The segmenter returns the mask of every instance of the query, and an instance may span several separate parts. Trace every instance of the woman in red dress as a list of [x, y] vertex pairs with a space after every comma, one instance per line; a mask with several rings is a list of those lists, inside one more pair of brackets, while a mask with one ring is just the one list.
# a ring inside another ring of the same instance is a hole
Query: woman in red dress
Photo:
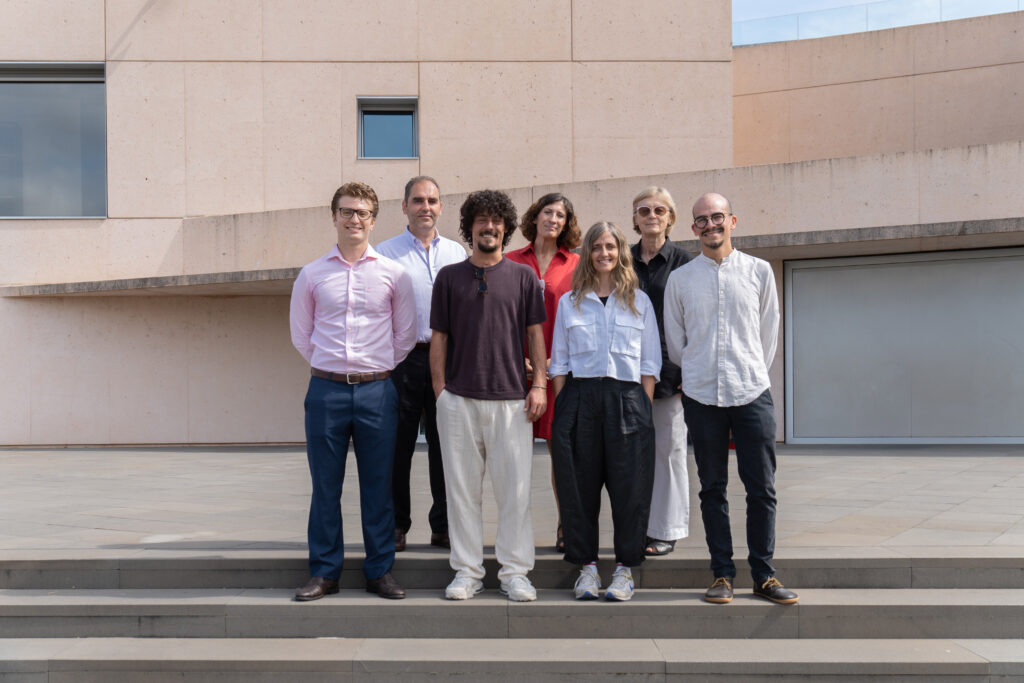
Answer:
[[[572, 289], [572, 274], [579, 260], [579, 255], [571, 252], [581, 243], [581, 233], [572, 204], [569, 199], [559, 193], [550, 193], [537, 200], [524, 214], [520, 223], [522, 233], [530, 243], [526, 247], [506, 253], [506, 257], [513, 261], [530, 266], [540, 279], [544, 294], [546, 320], [542, 326], [549, 364], [555, 316], [560, 297]], [[545, 438], [550, 454], [551, 446], [551, 426], [554, 407], [552, 384], [547, 381], [548, 399], [547, 411], [534, 425], [534, 438]], [[561, 523], [559, 519], [556, 541], [556, 550], [564, 553], [564, 543]], [[528, 375], [533, 370], [526, 359]]]

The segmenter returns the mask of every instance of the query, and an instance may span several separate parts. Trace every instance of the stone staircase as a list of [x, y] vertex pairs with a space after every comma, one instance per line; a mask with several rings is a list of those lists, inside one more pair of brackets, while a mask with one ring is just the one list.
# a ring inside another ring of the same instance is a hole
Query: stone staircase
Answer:
[[[777, 558], [780, 577], [802, 595], [800, 604], [784, 608], [752, 597], [742, 575], [733, 604], [711, 606], [700, 599], [709, 577], [706, 558], [686, 549], [651, 561], [634, 573], [639, 590], [631, 603], [575, 602], [569, 593], [576, 571], [552, 553], [539, 553], [532, 578], [540, 591], [537, 603], [509, 603], [494, 590], [495, 563], [489, 559], [490, 590], [468, 602], [446, 602], [441, 591], [451, 575], [444, 552], [422, 545], [399, 555], [394, 574], [410, 593], [405, 601], [386, 601], [364, 591], [355, 547], [342, 578], [342, 593], [311, 603], [292, 603], [290, 595], [307, 578], [304, 558], [297, 553], [222, 552], [188, 555], [143, 551], [120, 557], [0, 560], [0, 683], [86, 681], [425, 681], [738, 681], [1024, 681], [1024, 565], [1018, 557], [986, 550], [987, 557], [844, 556], [834, 549]], [[612, 568], [606, 562], [600, 572], [607, 582]]]

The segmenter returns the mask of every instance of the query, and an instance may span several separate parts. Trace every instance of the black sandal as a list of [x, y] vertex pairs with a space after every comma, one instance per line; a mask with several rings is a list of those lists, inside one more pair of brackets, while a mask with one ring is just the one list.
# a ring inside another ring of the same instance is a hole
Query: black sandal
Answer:
[[669, 541], [661, 540], [648, 537], [645, 549], [645, 556], [659, 556], [666, 555], [672, 552], [674, 549], [676, 541], [675, 540]]
[[556, 536], [555, 551], [559, 553], [565, 553], [566, 548], [564, 536], [562, 526], [560, 522], [557, 527]]

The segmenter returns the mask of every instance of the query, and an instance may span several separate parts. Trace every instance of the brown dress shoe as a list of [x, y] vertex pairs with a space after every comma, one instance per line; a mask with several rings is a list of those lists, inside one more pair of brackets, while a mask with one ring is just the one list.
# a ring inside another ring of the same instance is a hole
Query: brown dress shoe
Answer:
[[326, 595], [338, 593], [339, 589], [338, 582], [324, 577], [315, 576], [310, 578], [307, 584], [297, 590], [294, 597], [295, 601], [310, 601], [320, 599]]
[[395, 536], [395, 552], [402, 552], [406, 550], [407, 541], [406, 536], [406, 532], [396, 529]]
[[441, 533], [432, 533], [430, 539], [430, 545], [447, 549], [450, 549], [450, 538], [447, 532]]
[[405, 599], [406, 593], [389, 572], [377, 579], [367, 579], [366, 586], [366, 592], [375, 593], [384, 598], [391, 599]]

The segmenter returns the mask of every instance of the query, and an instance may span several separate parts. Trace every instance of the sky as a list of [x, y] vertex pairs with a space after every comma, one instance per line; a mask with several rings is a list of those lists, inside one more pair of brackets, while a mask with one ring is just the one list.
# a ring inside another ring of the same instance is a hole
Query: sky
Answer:
[[733, 22], [811, 11], [847, 6], [853, 4], [862, 4], [857, 0], [733, 0]]

